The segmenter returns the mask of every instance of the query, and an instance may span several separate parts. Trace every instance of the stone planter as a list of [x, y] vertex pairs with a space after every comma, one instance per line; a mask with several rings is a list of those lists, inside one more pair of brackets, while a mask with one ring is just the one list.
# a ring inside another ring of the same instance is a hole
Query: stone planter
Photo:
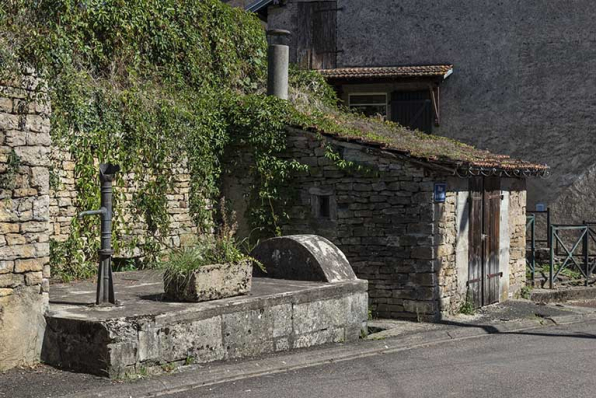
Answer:
[[220, 264], [208, 265], [201, 267], [195, 271], [187, 278], [181, 277], [175, 278], [168, 284], [164, 282], [165, 298], [170, 300], [179, 301], [197, 302], [221, 299], [223, 298], [246, 294], [251, 290], [253, 263], [249, 259], [238, 263]]

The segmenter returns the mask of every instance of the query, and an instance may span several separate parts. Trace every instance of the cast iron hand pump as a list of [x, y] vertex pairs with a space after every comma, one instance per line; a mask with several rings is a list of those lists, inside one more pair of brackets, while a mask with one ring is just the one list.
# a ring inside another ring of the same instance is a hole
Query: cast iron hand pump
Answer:
[[96, 303], [98, 305], [112, 305], [116, 304], [114, 292], [111, 262], [113, 252], [111, 244], [112, 222], [112, 183], [117, 172], [121, 170], [119, 165], [107, 164], [100, 164], [101, 200], [101, 208], [97, 210], [84, 211], [79, 214], [79, 218], [88, 215], [101, 215], [101, 247], [99, 251], [99, 264]]

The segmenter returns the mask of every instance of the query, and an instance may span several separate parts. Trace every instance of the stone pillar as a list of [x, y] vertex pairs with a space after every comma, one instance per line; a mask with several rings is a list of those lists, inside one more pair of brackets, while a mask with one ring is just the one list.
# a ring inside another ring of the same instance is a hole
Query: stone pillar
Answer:
[[48, 305], [49, 273], [49, 178], [50, 124], [49, 118], [50, 106], [35, 99], [34, 92], [39, 83], [34, 75], [25, 75], [16, 82], [3, 83], [0, 87], [0, 371], [19, 365], [31, 364], [39, 361], [45, 326], [44, 314]]
[[267, 34], [271, 43], [268, 49], [268, 77], [267, 94], [286, 100], [288, 99], [289, 77], [289, 46], [285, 42], [290, 34], [290, 32], [285, 30], [268, 30]]

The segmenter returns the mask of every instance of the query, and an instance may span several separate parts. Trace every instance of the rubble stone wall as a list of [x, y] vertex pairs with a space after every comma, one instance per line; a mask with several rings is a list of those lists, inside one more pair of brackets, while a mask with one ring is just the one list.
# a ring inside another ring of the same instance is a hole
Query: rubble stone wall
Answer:
[[47, 309], [50, 271], [49, 266], [49, 193], [50, 109], [42, 99], [36, 100], [34, 93], [39, 81], [32, 75], [24, 75], [20, 80], [0, 85], [0, 371], [20, 365], [32, 364], [39, 361], [45, 323], [44, 314]]
[[[295, 175], [285, 192], [292, 197], [287, 210], [290, 220], [282, 221], [281, 228], [284, 236], [305, 233], [320, 235], [332, 241], [345, 254], [358, 277], [369, 281], [369, 305], [374, 316], [389, 318], [405, 318], [425, 320], [436, 319], [439, 313], [439, 292], [436, 273], [439, 235], [435, 218], [435, 207], [432, 201], [435, 178], [421, 167], [407, 161], [389, 158], [386, 154], [356, 144], [334, 141], [329, 142], [344, 159], [366, 167], [364, 171], [344, 170], [325, 156], [325, 148], [317, 135], [297, 130], [290, 130], [287, 155], [309, 166], [309, 171]], [[250, 160], [250, 150], [236, 150], [235, 154], [244, 154], [242, 158], [235, 156], [235, 165], [228, 168], [224, 178], [224, 194], [229, 198], [235, 198], [233, 205], [238, 211], [241, 230], [249, 230], [244, 212], [248, 207], [249, 195], [240, 195], [232, 190], [248, 190], [247, 164]]]
[[[344, 252], [358, 277], [369, 281], [369, 304], [374, 317], [436, 320], [442, 316], [458, 312], [466, 298], [468, 274], [467, 179], [453, 177], [421, 165], [410, 159], [404, 159], [361, 145], [328, 139], [327, 143], [346, 160], [368, 168], [368, 172], [342, 168], [325, 156], [325, 148], [320, 137], [307, 132], [291, 129], [286, 156], [309, 166], [309, 171], [296, 174], [284, 190], [291, 203], [285, 210], [289, 215], [289, 219], [280, 221], [283, 235], [306, 234], [320, 235], [330, 240]], [[504, 298], [511, 297], [522, 286], [525, 279], [524, 225], [525, 219], [525, 184], [518, 181], [505, 184], [504, 190], [511, 190], [511, 212], [506, 218], [511, 224], [511, 249], [508, 253], [507, 262], [510, 269], [511, 287], [502, 286], [508, 293]], [[236, 148], [232, 162], [225, 165], [223, 193], [230, 200], [239, 217], [240, 231], [250, 232], [250, 228], [246, 215], [250, 208], [249, 186], [253, 179], [250, 174], [251, 150]], [[445, 203], [434, 203], [433, 193], [434, 183], [447, 183], [447, 193]], [[503, 250], [508, 250], [504, 243]]]
[[[60, 242], [67, 240], [71, 232], [71, 226], [73, 219], [79, 211], [88, 210], [78, 208], [76, 186], [75, 161], [68, 151], [54, 146], [51, 151], [52, 169], [56, 179], [55, 185], [50, 191], [50, 213], [52, 228], [50, 239]], [[170, 228], [168, 236], [164, 238], [164, 242], [171, 247], [178, 247], [182, 244], [191, 240], [197, 235], [197, 228], [189, 209], [190, 193], [190, 175], [184, 163], [172, 167], [174, 182], [172, 191], [167, 194], [167, 210], [169, 217]], [[139, 178], [151, 178], [147, 176], [138, 176], [131, 173], [125, 175], [123, 187], [115, 188], [124, 194], [124, 202], [120, 202], [115, 210], [116, 215], [122, 214], [124, 238], [127, 242], [135, 242], [133, 249], [116, 253], [117, 257], [124, 258], [143, 257], [143, 252], [142, 248], [149, 230], [142, 216], [135, 215], [136, 209], [134, 200], [135, 193], [140, 190]]]
[[511, 183], [509, 190], [509, 220], [510, 242], [509, 275], [509, 287], [508, 298], [518, 298], [522, 288], [526, 283], [526, 221], [526, 184], [524, 180], [509, 180]]

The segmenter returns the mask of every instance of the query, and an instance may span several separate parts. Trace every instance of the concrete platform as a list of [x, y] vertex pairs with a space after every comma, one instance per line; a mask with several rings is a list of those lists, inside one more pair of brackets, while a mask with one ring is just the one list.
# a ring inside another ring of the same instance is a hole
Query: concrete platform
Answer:
[[360, 280], [341, 281], [332, 283], [297, 281], [263, 278], [254, 278], [250, 295], [199, 303], [162, 302], [163, 287], [161, 273], [154, 271], [141, 271], [115, 274], [116, 298], [122, 302], [120, 307], [97, 307], [92, 304], [95, 298], [95, 285], [93, 281], [51, 286], [50, 293], [50, 310], [47, 316], [47, 327], [42, 352], [42, 360], [51, 365], [111, 377], [121, 377], [127, 374], [145, 373], [157, 368], [170, 369], [181, 364], [200, 363], [253, 356], [330, 343], [358, 340], [367, 321], [367, 282]]

